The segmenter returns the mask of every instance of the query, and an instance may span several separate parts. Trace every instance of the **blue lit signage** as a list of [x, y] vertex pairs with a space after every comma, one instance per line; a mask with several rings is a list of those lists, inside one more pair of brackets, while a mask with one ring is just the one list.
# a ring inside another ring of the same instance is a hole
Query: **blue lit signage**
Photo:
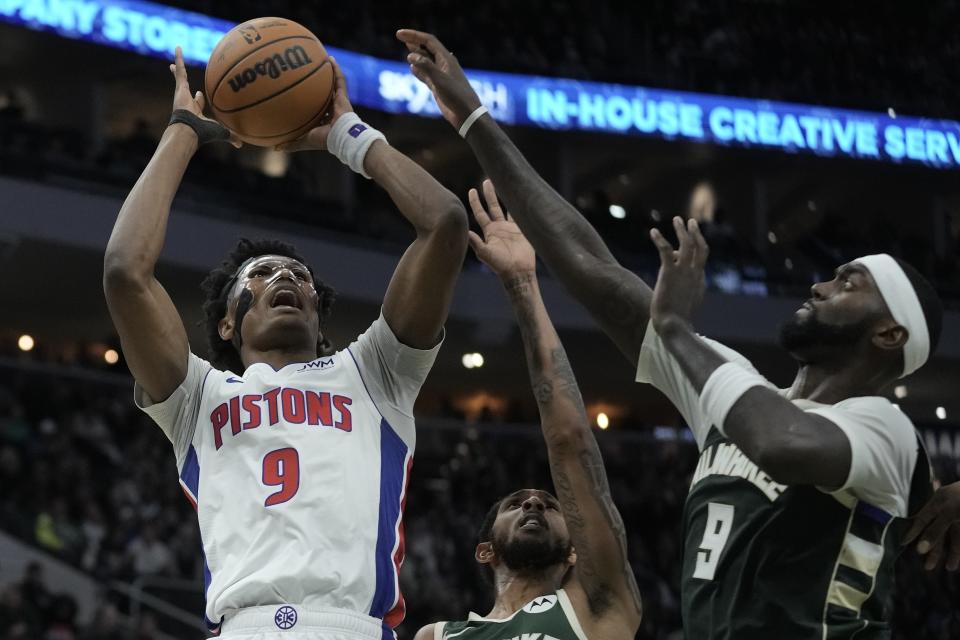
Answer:
[[[786, 152], [916, 163], [939, 168], [960, 168], [960, 123], [804, 105], [475, 70], [469, 70], [470, 81], [495, 118], [503, 123], [561, 130], [592, 131], [775, 149]], [[175, 45], [182, 45], [187, 62], [204, 64], [218, 41], [233, 23], [140, 0], [0, 0], [0, 20], [149, 55], [170, 58]], [[439, 117], [439, 110], [427, 87], [414, 78], [405, 64], [328, 47], [350, 79], [353, 103], [387, 112]]]
[[[940, 168], [960, 168], [960, 122], [935, 120], [795, 104], [569, 80], [470, 70], [470, 80], [484, 103], [501, 122], [562, 130], [583, 130], [776, 149], [785, 152], [807, 152], [819, 155], [874, 159], [895, 162], [914, 162]], [[439, 116], [439, 111], [428, 89], [413, 77], [405, 65], [377, 60], [377, 75], [356, 73], [368, 68], [369, 57], [349, 54], [359, 60], [356, 69], [347, 67], [339, 52], [337, 56], [348, 76], [367, 75], [361, 82], [366, 87], [379, 86], [379, 93], [362, 104], [387, 111]]]
[[176, 46], [181, 45], [186, 60], [205, 64], [217, 42], [233, 25], [226, 21], [139, 0], [0, 0], [0, 20], [40, 30], [54, 31], [65, 37], [86, 40], [150, 55], [170, 57]]

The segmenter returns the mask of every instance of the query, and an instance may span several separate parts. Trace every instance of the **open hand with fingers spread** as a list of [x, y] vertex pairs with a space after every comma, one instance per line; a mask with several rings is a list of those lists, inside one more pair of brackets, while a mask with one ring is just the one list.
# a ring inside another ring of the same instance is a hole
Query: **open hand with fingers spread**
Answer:
[[960, 570], [960, 481], [939, 488], [930, 500], [913, 518], [913, 524], [904, 538], [903, 544], [908, 544], [919, 537], [917, 552], [926, 556], [925, 565], [926, 570], [934, 570], [946, 556], [946, 568], [951, 571]]
[[690, 326], [693, 315], [702, 300], [705, 287], [705, 264], [709, 253], [709, 249], [696, 221], [692, 219], [685, 223], [680, 217], [675, 217], [672, 222], [679, 241], [678, 250], [656, 229], [651, 229], [650, 236], [660, 255], [661, 265], [651, 302], [651, 320], [657, 333], [662, 335], [674, 325], [681, 324]]
[[201, 90], [192, 95], [181, 49], [178, 45], [175, 50], [175, 62], [168, 66], [175, 79], [175, 87], [172, 110], [174, 114], [170, 124], [183, 124], [193, 130], [197, 136], [198, 144], [217, 141], [229, 141], [233, 146], [239, 148], [243, 143], [224, 126], [215, 120], [204, 116], [205, 98]]
[[327, 140], [333, 125], [342, 115], [353, 112], [353, 108], [349, 98], [346, 78], [336, 60], [332, 55], [329, 59], [334, 71], [335, 85], [335, 93], [330, 112], [321, 126], [315, 127], [296, 140], [276, 146], [274, 150], [290, 152], [308, 150], [327, 150]]
[[482, 237], [473, 231], [469, 231], [469, 242], [477, 257], [488, 266], [504, 281], [525, 273], [534, 273], [536, 268], [535, 251], [518, 227], [501, 208], [493, 184], [490, 180], [485, 180], [482, 185], [485, 208], [476, 189], [470, 189], [468, 196], [472, 212], [481, 229]]
[[465, 74], [455, 56], [432, 34], [410, 29], [401, 29], [396, 34], [398, 39], [405, 44], [409, 52], [407, 58], [412, 73], [429, 87], [437, 102], [443, 117], [458, 130], [464, 122], [482, 103], [467, 79]]

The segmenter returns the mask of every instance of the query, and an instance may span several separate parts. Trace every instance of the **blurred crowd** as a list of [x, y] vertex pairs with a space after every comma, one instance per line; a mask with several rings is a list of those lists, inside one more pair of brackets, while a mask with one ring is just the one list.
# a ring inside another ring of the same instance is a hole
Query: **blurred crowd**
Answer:
[[75, 598], [67, 593], [52, 591], [42, 564], [34, 562], [28, 565], [21, 579], [0, 589], [0, 637], [4, 640], [155, 640], [158, 629], [155, 617], [151, 613], [143, 617], [139, 624], [133, 625], [120, 611], [116, 604], [106, 599], [100, 603], [88, 624], [81, 626], [77, 624], [78, 607]]
[[[951, 72], [960, 64], [960, 45], [952, 28], [960, 19], [958, 0], [940, 0], [913, 7], [889, 0], [864, 5], [806, 0], [697, 0], [602, 3], [578, 0], [564, 2], [491, 0], [467, 7], [454, 0], [414, 0], [400, 4], [355, 0], [342, 12], [330, 4], [281, 0], [270, 4], [270, 14], [298, 20], [329, 44], [394, 60], [402, 55], [393, 34], [400, 26], [432, 31], [457, 55], [463, 66], [743, 96], [885, 111], [890, 106], [899, 112], [940, 117], [957, 117], [960, 89]], [[264, 14], [263, 4], [252, 0], [173, 0], [169, 4], [239, 22]]]
[[[202, 563], [195, 515], [180, 490], [171, 448], [161, 431], [133, 406], [131, 388], [42, 374], [7, 371], [0, 378], [0, 529], [83, 570], [103, 585], [160, 577], [182, 578], [197, 585], [190, 598], [181, 594], [176, 604], [200, 618], [202, 607]], [[470, 609], [485, 614], [492, 603], [491, 587], [483, 581], [472, 554], [481, 519], [495, 499], [521, 487], [551, 487], [545, 448], [536, 426], [490, 422], [471, 424], [439, 416], [421, 419], [416, 460], [408, 496], [406, 525], [407, 557], [400, 580], [409, 611], [399, 638], [410, 639], [422, 623], [463, 618]], [[680, 517], [696, 454], [695, 447], [672, 427], [651, 432], [598, 433], [615, 501], [623, 515], [629, 537], [630, 560], [644, 597], [645, 616], [638, 639], [679, 640]], [[77, 606], [70, 594], [60, 594], [44, 581], [42, 568], [28, 567], [26, 575], [0, 592], [0, 640], [113, 640], [120, 637], [154, 640], [167, 623], [148, 616], [138, 620], [136, 629], [128, 626], [129, 603], [115, 593], [103, 596], [94, 622], [84, 628], [77, 623]], [[913, 550], [905, 552], [898, 566], [900, 587], [895, 615], [898, 640], [943, 640], [960, 637], [960, 580], [944, 572], [924, 573]], [[957, 464], [941, 472], [945, 481], [956, 480]]]
[[[927, 238], [899, 233], [884, 215], [902, 215], [873, 212], [871, 225], [864, 226], [846, 212], [830, 208], [807, 217], [817, 223], [792, 241], [757, 245], [744, 235], [750, 224], [733, 220], [721, 202], [714, 208], [683, 213], [697, 218], [711, 248], [707, 286], [716, 291], [746, 295], [807, 297], [810, 285], [827, 277], [836, 266], [864, 254], [887, 252], [910, 261], [935, 284], [948, 308], [960, 308], [960, 213], [946, 210], [952, 221], [942, 238], [946, 251], [932, 253]], [[411, 241], [410, 228], [401, 221], [387, 195], [369, 181], [357, 181], [349, 206], [335, 190], [318, 186], [317, 175], [342, 170], [341, 165], [325, 155], [292, 154], [284, 172], [272, 176], [257, 165], [244, 162], [239, 155], [214, 146], [201, 148], [191, 163], [178, 194], [178, 204], [209, 216], [264, 223], [263, 212], [270, 211], [270, 226], [293, 225], [294, 231], [321, 226], [326, 235], [338, 241], [398, 252]], [[14, 92], [0, 95], [0, 174], [60, 184], [66, 181], [85, 190], [108, 189], [120, 197], [131, 187], [153, 154], [158, 141], [152, 125], [145, 120], [136, 121], [129, 132], [94, 144], [87, 134], [71, 129], [52, 128], [26, 120]], [[652, 211], [655, 217], [638, 215], [613, 227], [607, 199], [595, 195], [577, 199], [577, 206], [607, 240], [621, 264], [654, 283], [660, 262], [645, 233], [652, 225], [667, 231], [669, 216]], [[479, 263], [470, 251], [465, 261], [468, 268], [479, 268]], [[924, 219], [916, 228], [935, 227], [935, 221]]]
[[[439, 33], [465, 66], [885, 111], [889, 106], [901, 113], [957, 119], [960, 84], [951, 80], [960, 61], [960, 42], [950, 30], [960, 19], [960, 0], [938, 0], [917, 11], [887, 0], [865, 7], [816, 1], [750, 0], [614, 3], [532, 1], [520, 4], [494, 0], [464, 9], [462, 3], [446, 0], [386, 4], [357, 0], [348, 11], [337, 11], [322, 3], [279, 0], [270, 4], [270, 12], [301, 21], [327, 43], [391, 59], [403, 56], [393, 31], [402, 24]], [[935, 283], [950, 308], [960, 308], [960, 212], [951, 204], [918, 203], [916, 234], [903, 234], [886, 216], [904, 216], [901, 208], [874, 210], [875, 204], [863, 204], [871, 224], [845, 210], [826, 207], [802, 214], [809, 227], [782, 244], [743, 237], [754, 223], [751, 210], [730, 211], [720, 202], [716, 216], [700, 220], [711, 245], [709, 284], [714, 290], [740, 294], [804, 296], [812, 283], [830, 273], [836, 265], [865, 253], [886, 252], [908, 259]], [[258, 217], [269, 210], [272, 224], [322, 225], [325, 232], [338, 232], [345, 242], [397, 247], [408, 243], [410, 230], [398, 222], [388, 198], [367, 181], [356, 181], [347, 195], [329, 178], [340, 166], [329, 158], [294, 154], [273, 169], [247, 155], [204, 147], [190, 164], [179, 198], [205, 214]], [[41, 180], [62, 181], [88, 189], [112, 188], [117, 194], [128, 191], [155, 149], [160, 123], [141, 119], [106, 139], [75, 128], [56, 127], [30, 119], [16, 91], [0, 92], [0, 173]], [[602, 229], [610, 223], [609, 204], [598, 181], [599, 198], [577, 196], [577, 205], [604, 234], [626, 266], [645, 276], [654, 276], [659, 263], [646, 237], [647, 227], [669, 225], [669, 214], [650, 219], [631, 210], [631, 219], [616, 229]], [[265, 10], [255, 0], [174, 0], [168, 4], [236, 21], [258, 16]], [[939, 249], [932, 252], [927, 231], [933, 229]], [[635, 222], [642, 226], [624, 231], [624, 224]], [[466, 264], [478, 264], [470, 254]]]

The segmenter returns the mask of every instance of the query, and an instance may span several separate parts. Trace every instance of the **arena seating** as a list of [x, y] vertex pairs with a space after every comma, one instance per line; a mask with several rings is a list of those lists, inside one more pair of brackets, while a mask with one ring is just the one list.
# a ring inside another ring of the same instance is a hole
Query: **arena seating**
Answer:
[[[195, 581], [196, 592], [180, 604], [201, 617], [202, 559], [195, 517], [178, 484], [171, 447], [160, 430], [132, 405], [131, 381], [119, 384], [4, 369], [0, 379], [0, 456], [0, 528], [92, 574], [104, 585], [150, 576], [177, 577]], [[465, 423], [455, 414], [420, 416], [418, 447], [407, 505], [407, 558], [401, 578], [409, 612], [399, 637], [409, 639], [423, 623], [439, 619], [458, 619], [466, 609], [488, 606], [490, 592], [473, 559], [474, 538], [487, 508], [499, 497], [523, 486], [550, 487], [545, 448], [536, 424]], [[696, 447], [672, 427], [635, 433], [599, 434], [613, 493], [628, 530], [631, 562], [644, 598], [645, 616], [638, 637], [647, 640], [680, 638], [679, 597], [680, 514], [696, 458]], [[35, 571], [0, 595], [0, 639], [109, 640], [116, 638], [159, 638], [167, 623], [161, 616], [144, 616], [137, 630], [124, 629], [120, 613], [130, 613], [123, 599], [105, 595], [95, 618], [86, 628], [78, 628], [75, 604]], [[898, 590], [895, 639], [939, 640], [960, 637], [960, 579], [946, 572], [924, 573], [914, 550], [906, 550], [898, 565], [898, 581], [910, 587]], [[959, 478], [956, 461], [938, 460], [941, 480], [948, 482]]]

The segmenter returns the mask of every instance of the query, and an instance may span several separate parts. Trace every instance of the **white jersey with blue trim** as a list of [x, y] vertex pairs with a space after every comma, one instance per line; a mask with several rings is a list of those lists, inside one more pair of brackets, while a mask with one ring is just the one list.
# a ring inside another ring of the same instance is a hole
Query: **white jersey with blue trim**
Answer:
[[421, 351], [401, 344], [381, 315], [353, 344], [336, 354], [276, 370], [264, 362], [251, 365], [242, 375], [221, 371], [191, 353], [186, 379], [167, 400], [154, 405], [138, 385], [135, 392], [137, 404], [154, 419], [173, 443], [182, 487], [197, 511], [205, 560], [206, 619], [213, 631], [238, 611], [252, 606], [296, 604], [306, 609], [360, 613], [381, 621], [387, 631], [403, 620], [404, 604], [397, 577], [404, 554], [402, 516], [415, 443], [413, 404], [440, 346]]

